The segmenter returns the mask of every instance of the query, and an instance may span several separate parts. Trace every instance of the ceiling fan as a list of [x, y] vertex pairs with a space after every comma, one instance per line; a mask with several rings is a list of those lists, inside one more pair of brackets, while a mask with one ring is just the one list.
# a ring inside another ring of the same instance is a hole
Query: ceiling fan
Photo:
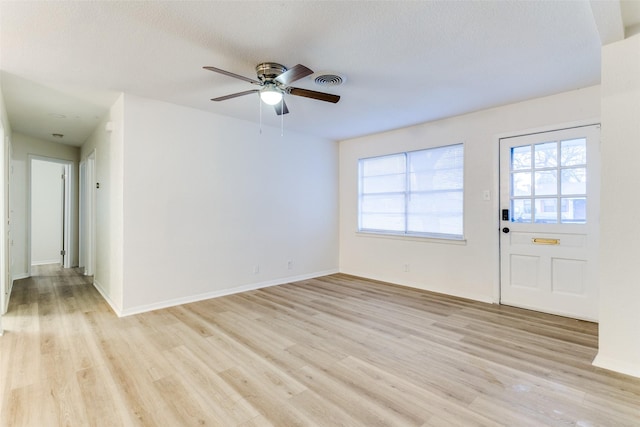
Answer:
[[227, 71], [214, 67], [208, 66], [202, 67], [205, 69], [239, 79], [261, 87], [261, 89], [253, 89], [211, 99], [214, 101], [222, 101], [254, 93], [259, 92], [261, 100], [266, 104], [273, 105], [277, 115], [287, 114], [289, 111], [284, 100], [284, 94], [306, 97], [327, 102], [336, 103], [340, 100], [340, 96], [327, 93], [289, 86], [289, 84], [314, 73], [312, 70], [303, 65], [299, 64], [289, 69], [279, 63], [266, 62], [256, 65], [257, 80], [249, 78]]

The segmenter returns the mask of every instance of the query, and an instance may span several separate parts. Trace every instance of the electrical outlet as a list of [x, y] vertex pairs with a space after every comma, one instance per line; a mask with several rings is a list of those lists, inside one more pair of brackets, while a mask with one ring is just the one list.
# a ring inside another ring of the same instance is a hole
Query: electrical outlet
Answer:
[[259, 265], [255, 265], [253, 269], [254, 274], [259, 274], [260, 270], [260, 269]]
[[288, 270], [292, 270], [293, 266], [293, 264], [292, 260], [288, 260], [287, 263], [287, 268]]
[[410, 270], [410, 265], [407, 263], [405, 263], [404, 266], [404, 272], [409, 272]]

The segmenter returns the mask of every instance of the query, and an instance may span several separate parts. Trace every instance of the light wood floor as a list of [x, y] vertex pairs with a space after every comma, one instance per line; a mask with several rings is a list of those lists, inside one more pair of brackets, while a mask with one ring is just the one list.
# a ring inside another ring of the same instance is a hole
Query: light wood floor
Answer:
[[508, 307], [483, 304], [338, 274], [118, 319], [85, 277], [49, 266], [40, 269], [39, 276], [15, 282], [8, 314], [4, 317], [5, 335], [0, 338], [0, 426], [8, 426], [236, 426], [544, 426], [640, 426], [640, 380], [592, 367], [591, 362], [596, 353], [597, 325]]

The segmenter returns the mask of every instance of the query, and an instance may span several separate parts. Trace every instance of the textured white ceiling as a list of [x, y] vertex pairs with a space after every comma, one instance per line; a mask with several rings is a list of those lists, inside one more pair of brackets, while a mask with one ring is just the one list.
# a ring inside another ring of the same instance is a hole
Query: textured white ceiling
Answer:
[[[315, 84], [311, 75], [292, 85], [341, 95], [338, 105], [292, 96], [286, 99], [291, 113], [284, 117], [284, 128], [338, 140], [382, 131], [600, 83], [600, 50], [602, 34], [618, 34], [620, 2], [576, 1], [280, 1], [120, 2], [116, 1], [0, 2], [0, 62], [2, 88], [12, 129], [52, 141], [51, 133], [64, 133], [63, 142], [80, 146], [121, 91], [255, 122], [259, 120], [258, 96], [246, 96], [214, 104], [210, 98], [254, 88], [248, 83], [201, 69], [210, 65], [255, 79], [254, 65], [268, 60], [290, 66], [301, 63], [316, 71], [337, 73], [346, 77], [345, 85], [326, 89]], [[263, 123], [279, 126], [281, 121], [269, 108], [263, 111]]]

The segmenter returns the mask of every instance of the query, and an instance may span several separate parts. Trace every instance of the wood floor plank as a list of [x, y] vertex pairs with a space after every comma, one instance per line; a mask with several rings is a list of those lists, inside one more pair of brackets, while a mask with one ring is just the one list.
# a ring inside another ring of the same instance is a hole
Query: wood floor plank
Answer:
[[[397, 426], [406, 425], [406, 418], [399, 414], [382, 407], [375, 405], [374, 402], [358, 394], [357, 389], [350, 387], [349, 383], [339, 378], [335, 378], [330, 371], [309, 366], [301, 369], [299, 378], [308, 388], [316, 394], [342, 410], [350, 414], [361, 423], [360, 425], [373, 427], [382, 426]], [[330, 395], [325, 394], [328, 389], [332, 391]]]
[[173, 365], [185, 383], [189, 384], [193, 398], [199, 402], [204, 407], [209, 408], [209, 412], [213, 414], [219, 421], [220, 425], [237, 425], [245, 423], [258, 416], [259, 412], [252, 407], [237, 391], [219, 376], [217, 371], [208, 364], [209, 358], [202, 358], [191, 352], [189, 348], [183, 346], [167, 351], [167, 357]]
[[277, 426], [296, 426], [313, 425], [312, 420], [308, 418], [295, 406], [286, 404], [287, 399], [281, 395], [276, 396], [271, 390], [269, 383], [256, 378], [254, 373], [240, 366], [238, 367], [229, 369], [220, 373], [220, 376], [271, 423]]
[[301, 410], [312, 421], [312, 425], [317, 426], [349, 426], [360, 425], [361, 421], [354, 417], [353, 413], [349, 413], [336, 405], [330, 403], [320, 395], [310, 390], [306, 390], [290, 399], [290, 403]]
[[81, 390], [75, 376], [68, 373], [74, 372], [72, 360], [68, 356], [68, 351], [51, 352], [43, 355], [42, 359], [43, 369], [46, 373], [46, 379], [44, 382], [48, 388], [48, 393], [52, 398], [52, 405], [56, 415], [57, 425], [71, 426], [78, 425], [87, 425], [87, 419], [86, 408], [82, 405], [76, 405], [75, 402], [82, 400]]
[[82, 401], [87, 413], [87, 425], [99, 427], [113, 427], [127, 425], [137, 425], [130, 413], [126, 404], [122, 398], [107, 367], [99, 364], [95, 364], [88, 368], [77, 371], [76, 378], [81, 391]]
[[0, 339], [0, 427], [209, 425], [226, 427], [351, 426], [630, 426], [640, 426], [640, 380], [591, 366], [598, 344], [597, 324], [509, 307], [482, 303], [341, 274], [320, 277], [121, 318], [115, 316], [87, 277], [72, 269], [44, 266], [34, 268], [34, 277], [14, 282], [8, 313], [3, 317], [4, 334]]
[[[35, 384], [41, 379], [41, 342], [39, 334], [40, 328], [38, 313], [38, 303], [34, 302], [30, 304], [22, 304], [16, 308], [16, 328], [22, 332], [17, 335], [15, 345], [12, 361], [10, 368], [5, 377], [10, 384], [11, 389], [15, 389]], [[5, 331], [5, 335], [11, 332], [13, 327], [10, 321]], [[10, 316], [5, 315], [5, 318]]]
[[154, 386], [157, 390], [170, 411], [174, 414], [175, 418], [181, 425], [196, 426], [218, 426], [223, 425], [223, 421], [218, 417], [215, 411], [211, 411], [209, 407], [203, 403], [198, 394], [189, 389], [187, 384], [175, 376], [171, 375], [158, 380], [154, 382]]
[[44, 426], [53, 424], [59, 426], [65, 425], [58, 423], [58, 419], [55, 407], [54, 397], [50, 393], [50, 388], [48, 383], [45, 379], [44, 381], [17, 388], [12, 389], [0, 412], [0, 420], [3, 426]]
[[264, 416], [260, 415], [248, 421], [238, 424], [238, 427], [275, 427], [272, 423], [267, 420]]

